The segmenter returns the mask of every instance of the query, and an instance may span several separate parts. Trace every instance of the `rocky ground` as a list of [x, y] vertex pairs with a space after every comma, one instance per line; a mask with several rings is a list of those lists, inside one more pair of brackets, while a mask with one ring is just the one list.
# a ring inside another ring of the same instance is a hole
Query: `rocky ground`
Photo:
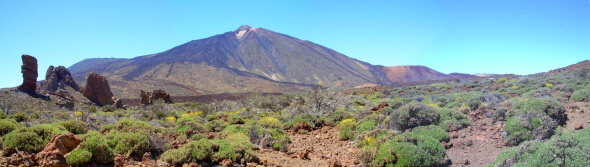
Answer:
[[267, 164], [271, 166], [299, 166], [303, 167], [314, 166], [327, 166], [331, 167], [342, 166], [366, 166], [356, 159], [356, 154], [357, 149], [354, 142], [348, 141], [341, 141], [339, 138], [339, 133], [336, 127], [323, 127], [323, 128], [312, 131], [306, 134], [298, 134], [291, 132], [289, 136], [291, 139], [291, 143], [289, 144], [287, 153], [267, 149], [261, 150], [258, 156], [264, 164]]

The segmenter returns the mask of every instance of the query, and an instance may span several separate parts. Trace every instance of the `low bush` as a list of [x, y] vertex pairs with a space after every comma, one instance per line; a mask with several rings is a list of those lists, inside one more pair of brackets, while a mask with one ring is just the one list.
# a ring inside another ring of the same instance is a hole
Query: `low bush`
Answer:
[[20, 126], [18, 122], [16, 120], [12, 119], [0, 119], [0, 135], [3, 136], [8, 133], [14, 130]]
[[439, 121], [440, 116], [436, 109], [432, 108], [420, 103], [416, 102], [411, 102], [396, 110], [391, 114], [391, 118], [389, 124], [390, 129], [402, 131], [415, 127], [429, 125], [435, 123]]
[[356, 128], [356, 132], [357, 134], [361, 134], [361, 133], [373, 130], [376, 128], [376, 122], [372, 120], [366, 120], [361, 122], [360, 122]]
[[42, 150], [45, 145], [55, 136], [59, 134], [62, 134], [67, 132], [64, 127], [58, 125], [50, 124], [40, 124], [30, 127], [20, 128], [12, 131], [3, 137], [3, 148], [15, 148], [22, 151], [26, 151], [30, 153], [35, 153]]
[[528, 98], [530, 99], [523, 100], [516, 103], [513, 107], [515, 110], [511, 112], [510, 116], [514, 115], [518, 115], [520, 113], [524, 111], [537, 111], [545, 113], [555, 120], [560, 125], [564, 125], [567, 119], [567, 115], [565, 113], [566, 109], [560, 102], [555, 99], [551, 98]]
[[525, 142], [514, 148], [509, 149], [500, 154], [497, 159], [490, 164], [489, 167], [512, 166], [590, 166], [589, 156], [590, 148], [590, 143], [586, 141], [590, 140], [590, 129], [585, 129], [579, 132], [571, 132], [556, 136], [545, 142], [537, 140]]
[[213, 139], [215, 140], [202, 139], [185, 144], [181, 148], [169, 150], [163, 153], [160, 160], [177, 165], [190, 162], [195, 162], [218, 163], [227, 159], [240, 163], [242, 159], [246, 162], [250, 162], [255, 159], [255, 155], [252, 149], [252, 145], [249, 141], [249, 138], [245, 135], [241, 133], [229, 134], [225, 139]]
[[72, 133], [77, 134], [85, 134], [88, 130], [89, 127], [87, 123], [83, 121], [77, 120], [71, 120], [67, 121], [58, 123], [61, 125], [67, 130]]
[[66, 158], [67, 165], [68, 164], [74, 166], [82, 166], [82, 165], [87, 163], [90, 162], [92, 154], [88, 151], [83, 149], [76, 149], [69, 153], [69, 154]]
[[355, 128], [356, 130], [356, 121], [352, 118], [347, 118], [349, 119], [342, 120], [338, 125], [339, 132], [339, 136], [341, 140], [348, 140], [354, 138], [355, 135], [354, 130]]
[[115, 156], [113, 151], [109, 146], [106, 139], [105, 138], [102, 134], [96, 131], [90, 131], [82, 138], [83, 142], [81, 142], [78, 149], [81, 149], [86, 150], [91, 153], [91, 157], [94, 162], [97, 162], [105, 164], [112, 163], [114, 159]]
[[427, 126], [420, 126], [413, 129], [412, 128], [412, 132], [418, 135], [430, 136], [431, 137], [438, 140], [439, 141], [444, 141], [448, 142], [450, 140], [449, 137], [448, 133], [442, 128], [438, 126], [434, 125], [431, 125]]
[[572, 100], [581, 102], [582, 101], [590, 101], [590, 89], [581, 89], [572, 93], [571, 97], [569, 98]]
[[462, 129], [468, 125], [469, 124], [462, 124], [461, 122], [465, 121], [469, 122], [467, 119], [466, 115], [462, 113], [457, 110], [446, 108], [440, 108], [438, 109], [437, 109], [440, 115], [439, 126], [445, 130], [447, 131], [451, 129], [452, 128], [458, 130]]
[[431, 137], [420, 135], [410, 132], [395, 136], [393, 139], [387, 141], [379, 146], [374, 159], [369, 166], [439, 166], [448, 164], [448, 160], [446, 156], [445, 150], [437, 140]]
[[257, 124], [267, 128], [279, 128], [279, 129], [283, 128], [283, 126], [279, 119], [269, 116], [265, 116], [267, 117], [260, 118], [260, 120], [258, 120]]
[[554, 120], [544, 113], [532, 110], [533, 111], [527, 111], [518, 116], [514, 116], [510, 118], [505, 122], [504, 129], [508, 132], [508, 136], [505, 140], [507, 145], [514, 146], [518, 145], [522, 142], [537, 139], [541, 140], [550, 138], [555, 132], [554, 131], [557, 126], [556, 122]]

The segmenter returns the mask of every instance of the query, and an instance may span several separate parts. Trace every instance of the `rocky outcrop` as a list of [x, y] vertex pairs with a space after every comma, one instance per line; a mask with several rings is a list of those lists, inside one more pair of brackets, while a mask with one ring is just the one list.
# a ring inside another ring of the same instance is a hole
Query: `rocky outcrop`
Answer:
[[153, 104], [154, 101], [161, 99], [166, 103], [172, 103], [172, 101], [169, 94], [162, 90], [155, 90], [152, 92], [146, 92], [142, 90], [140, 90], [140, 95], [141, 101], [139, 102], [143, 105], [149, 105]]
[[35, 159], [40, 166], [64, 167], [71, 166], [66, 163], [65, 156], [67, 154], [73, 150], [81, 143], [81, 139], [77, 136], [71, 133], [61, 134], [54, 137], [52, 139], [45, 147], [42, 151], [35, 155]]
[[56, 92], [57, 90], [64, 89], [68, 86], [72, 88], [76, 91], [79, 91], [79, 87], [76, 83], [72, 77], [72, 75], [68, 70], [68, 69], [63, 66], [58, 66], [56, 69], [54, 66], [50, 66], [47, 71], [45, 78], [45, 80], [41, 82], [39, 88], [38, 92]]
[[20, 90], [29, 93], [35, 93], [36, 91], [36, 84], [38, 75], [37, 64], [37, 59], [34, 57], [29, 55], [23, 54], [22, 56], [22, 60], [23, 64], [21, 67], [21, 71], [23, 75], [23, 83], [17, 88]]
[[93, 102], [100, 106], [111, 105], [115, 104], [114, 103], [113, 96], [114, 96], [110, 89], [107, 79], [99, 74], [92, 72], [90, 73], [89, 73], [86, 79], [87, 80], [86, 85], [82, 91], [83, 95]]

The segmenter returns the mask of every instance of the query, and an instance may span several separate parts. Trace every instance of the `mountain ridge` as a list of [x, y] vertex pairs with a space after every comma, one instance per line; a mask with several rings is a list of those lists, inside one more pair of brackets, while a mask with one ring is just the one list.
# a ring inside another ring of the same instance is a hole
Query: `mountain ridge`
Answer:
[[284, 92], [302, 92], [312, 87], [321, 86], [335, 88], [352, 88], [359, 85], [368, 84], [379, 84], [383, 85], [426, 80], [452, 78], [453, 76], [441, 73], [424, 66], [385, 66], [375, 65], [356, 59], [348, 57], [334, 50], [309, 41], [303, 40], [262, 28], [255, 28], [245, 25], [235, 30], [216, 35], [206, 38], [190, 41], [162, 52], [128, 59], [117, 58], [85, 59], [69, 67], [76, 81], [82, 83], [88, 72], [96, 72], [106, 77], [112, 83], [113, 91], [119, 97], [134, 97], [127, 94], [138, 94], [139, 90], [162, 89], [174, 96], [186, 96], [202, 94], [221, 93], [263, 92], [269, 93]]

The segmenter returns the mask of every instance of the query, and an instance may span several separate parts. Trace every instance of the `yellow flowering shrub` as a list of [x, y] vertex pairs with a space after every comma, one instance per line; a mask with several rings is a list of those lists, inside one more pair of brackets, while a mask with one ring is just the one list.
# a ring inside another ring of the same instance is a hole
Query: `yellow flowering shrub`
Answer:
[[259, 120], [258, 120], [257, 124], [267, 128], [282, 128], [282, 126], [281, 122], [277, 118], [269, 116], [264, 116], [266, 117], [263, 117]]
[[169, 116], [164, 119], [168, 122], [174, 123], [176, 121], [176, 117], [172, 116]]

